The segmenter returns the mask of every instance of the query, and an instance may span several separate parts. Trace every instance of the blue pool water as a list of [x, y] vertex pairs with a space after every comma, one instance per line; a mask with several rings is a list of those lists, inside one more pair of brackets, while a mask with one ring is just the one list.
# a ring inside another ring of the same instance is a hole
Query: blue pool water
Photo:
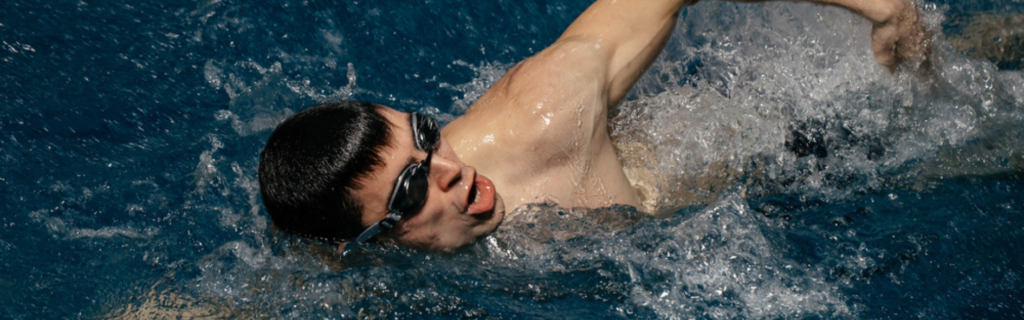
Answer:
[[[118, 2], [6, 0], [0, 16], [0, 318], [157, 318], [161, 317], [390, 318], [1024, 318], [1024, 198], [1024, 79], [1019, 62], [973, 59], [951, 44], [969, 28], [953, 22], [959, 17], [1024, 14], [1024, 1], [951, 1], [920, 4], [934, 36], [932, 65], [894, 75], [874, 63], [868, 50], [869, 24], [836, 8], [786, 3], [744, 6], [710, 1], [685, 10], [668, 48], [613, 117], [617, 145], [631, 152], [634, 166], [669, 178], [654, 206], [668, 211], [668, 218], [652, 219], [632, 208], [566, 209], [540, 204], [523, 208], [494, 235], [454, 256], [435, 256], [387, 246], [363, 247], [340, 257], [319, 246], [274, 234], [260, 203], [255, 170], [260, 150], [274, 125], [306, 105], [337, 99], [363, 99], [432, 114], [446, 122], [458, 115], [512, 64], [546, 47], [590, 2], [586, 1], [248, 1], [231, 0]], [[803, 154], [790, 151], [798, 134], [813, 142]]]

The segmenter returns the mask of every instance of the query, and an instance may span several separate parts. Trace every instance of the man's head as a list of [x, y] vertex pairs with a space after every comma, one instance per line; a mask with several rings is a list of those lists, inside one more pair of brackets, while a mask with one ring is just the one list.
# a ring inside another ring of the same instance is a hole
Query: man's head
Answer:
[[423, 204], [415, 208], [401, 208], [402, 217], [394, 228], [377, 236], [394, 239], [405, 245], [435, 251], [448, 251], [470, 243], [494, 230], [504, 217], [504, 205], [492, 182], [461, 162], [445, 140], [439, 138], [435, 145], [424, 150], [413, 136], [414, 126], [410, 115], [389, 108], [361, 102], [339, 102], [319, 105], [305, 110], [283, 122], [272, 134], [262, 155], [259, 171], [259, 178], [265, 206], [278, 228], [305, 236], [336, 240], [352, 240], [369, 227], [388, 217], [388, 203], [407, 203], [411, 200], [423, 199]]

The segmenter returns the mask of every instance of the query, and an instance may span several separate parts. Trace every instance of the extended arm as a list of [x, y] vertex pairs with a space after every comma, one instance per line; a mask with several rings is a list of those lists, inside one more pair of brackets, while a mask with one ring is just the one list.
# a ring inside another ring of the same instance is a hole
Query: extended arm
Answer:
[[679, 9], [694, 4], [698, 0], [599, 0], [594, 3], [573, 22], [555, 43], [557, 44], [570, 42], [590, 44], [596, 51], [590, 53], [596, 61], [588, 61], [605, 66], [607, 101], [609, 106], [615, 106], [625, 95], [662, 50], [674, 28]]
[[[664, 46], [673, 30], [678, 12], [681, 8], [694, 4], [698, 0], [599, 0], [589, 7], [577, 20], [573, 22], [553, 46], [566, 42], [586, 43], [596, 48], [596, 52], [584, 53], [580, 63], [595, 63], [604, 67], [608, 106], [613, 106], [619, 102], [653, 61]], [[838, 6], [849, 10], [873, 22], [872, 41], [872, 50], [877, 61], [882, 65], [891, 67], [902, 60], [921, 58], [926, 33], [918, 20], [918, 13], [911, 0], [804, 0], [817, 4]], [[727, 0], [748, 3], [764, 2], [770, 0]]]
[[[445, 126], [442, 134], [460, 159], [492, 179], [510, 207], [529, 202], [554, 201], [565, 207], [598, 207], [616, 204], [640, 205], [640, 200], [625, 174], [608, 131], [608, 110], [620, 102], [661, 51], [674, 30], [679, 10], [698, 0], [597, 0], [549, 47], [514, 66], [462, 115]], [[881, 33], [880, 28], [888, 25], [895, 11], [879, 5], [890, 2], [909, 4], [909, 0], [820, 0], [814, 2], [844, 6], [875, 22], [875, 33]], [[884, 64], [893, 62], [878, 54], [879, 60]], [[916, 23], [916, 11], [909, 5], [911, 12]]]

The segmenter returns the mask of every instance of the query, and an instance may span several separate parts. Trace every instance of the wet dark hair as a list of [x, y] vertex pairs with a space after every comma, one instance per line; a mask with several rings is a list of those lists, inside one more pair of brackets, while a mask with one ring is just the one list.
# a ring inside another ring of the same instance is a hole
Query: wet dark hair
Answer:
[[306, 109], [284, 121], [272, 133], [261, 155], [258, 173], [260, 189], [265, 207], [277, 228], [301, 236], [327, 240], [345, 240], [357, 236], [364, 227], [361, 222], [363, 205], [352, 193], [361, 186], [362, 179], [376, 169], [384, 166], [379, 154], [389, 144], [390, 132], [389, 122], [378, 110], [379, 106], [367, 102], [344, 101], [320, 104]]

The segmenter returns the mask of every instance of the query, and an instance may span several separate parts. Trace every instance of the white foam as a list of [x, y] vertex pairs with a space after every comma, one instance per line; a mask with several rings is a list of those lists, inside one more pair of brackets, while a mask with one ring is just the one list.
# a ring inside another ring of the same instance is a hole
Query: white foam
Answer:
[[[291, 78], [284, 73], [289, 68], [305, 68], [312, 64], [325, 65], [332, 69], [336, 68], [337, 63], [335, 59], [291, 54], [279, 52], [279, 57], [282, 62], [275, 62], [268, 67], [249, 61], [227, 63], [210, 60], [204, 65], [204, 76], [211, 87], [223, 90], [230, 100], [228, 110], [218, 110], [214, 115], [217, 120], [230, 121], [233, 129], [241, 136], [246, 136], [274, 128], [279, 123], [295, 112], [291, 109], [305, 107], [310, 101], [323, 102], [347, 99], [357, 92], [355, 66], [351, 63], [347, 63], [347, 73], [348, 83], [344, 86], [331, 88], [316, 84], [305, 78]], [[281, 63], [286, 62], [288, 67]]]
[[269, 249], [265, 247], [262, 247], [258, 250], [241, 241], [233, 241], [223, 245], [221, 248], [230, 250], [235, 256], [245, 262], [250, 268], [259, 268], [263, 266], [270, 254]]
[[[1019, 72], [1000, 72], [989, 62], [972, 60], [954, 51], [941, 37], [933, 39], [932, 54], [934, 69], [915, 69], [914, 64], [904, 65], [902, 72], [892, 74], [875, 62], [870, 51], [870, 24], [842, 9], [791, 3], [749, 5], [709, 2], [687, 9], [665, 51], [638, 84], [613, 121], [618, 147], [634, 157], [641, 168], [669, 178], [656, 189], [673, 197], [663, 197], [657, 205], [670, 207], [691, 203], [706, 203], [740, 177], [751, 175], [768, 180], [774, 191], [796, 192], [818, 197], [844, 198], [856, 191], [878, 187], [889, 173], [907, 169], [907, 163], [932, 172], [946, 170], [943, 166], [926, 164], [946, 150], [968, 147], [975, 141], [1005, 139], [1002, 131], [1015, 130], [1024, 111]], [[822, 159], [798, 159], [785, 145], [792, 131], [805, 124], [826, 133], [829, 157]], [[926, 25], [936, 29], [942, 17], [935, 7], [923, 15]], [[999, 159], [1018, 152], [1018, 146], [999, 150]], [[935, 76], [918, 76], [930, 70], [934, 70]], [[986, 166], [981, 160], [973, 165]], [[1012, 141], [998, 145], [1015, 145]]]
[[79, 228], [59, 217], [54, 217], [49, 215], [47, 210], [37, 210], [29, 213], [29, 216], [34, 222], [42, 224], [54, 238], [62, 238], [66, 240], [70, 240], [100, 238], [107, 238], [122, 237], [136, 239], [150, 239], [159, 233], [159, 228], [155, 227], [148, 227], [140, 229], [128, 226], [105, 226], [97, 229], [91, 228]]
[[[664, 318], [691, 317], [696, 313], [700, 317], [723, 318], [770, 318], [815, 315], [830, 317], [852, 316], [851, 310], [838, 288], [824, 281], [826, 277], [812, 267], [802, 265], [782, 257], [787, 248], [780, 248], [768, 239], [746, 204], [742, 189], [728, 195], [713, 206], [669, 230], [660, 230], [674, 236], [664, 238], [649, 255], [649, 260], [629, 262], [644, 266], [646, 274], [656, 270], [671, 279], [664, 283], [634, 286], [631, 295], [634, 303], [647, 306]], [[645, 287], [657, 288], [654, 292]]]
[[215, 152], [224, 147], [223, 143], [219, 139], [215, 134], [208, 134], [207, 137], [209, 140], [211, 145], [211, 149], [202, 152], [194, 173], [196, 190], [200, 194], [205, 193], [207, 187], [211, 184], [213, 180], [219, 178], [219, 173], [217, 167], [217, 161], [213, 156]]
[[148, 227], [142, 230], [129, 227], [103, 227], [98, 229], [80, 228], [73, 228], [67, 231], [66, 238], [70, 240], [86, 238], [104, 238], [123, 237], [137, 239], [149, 239], [158, 234], [160, 230], [154, 227]]

